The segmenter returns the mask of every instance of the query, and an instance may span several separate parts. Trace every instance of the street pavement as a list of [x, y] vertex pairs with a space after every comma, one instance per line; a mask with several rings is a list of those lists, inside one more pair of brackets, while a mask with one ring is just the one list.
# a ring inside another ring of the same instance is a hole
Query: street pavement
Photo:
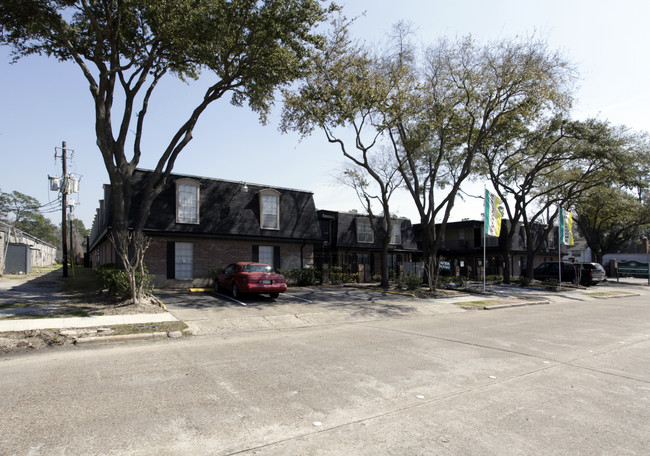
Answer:
[[[578, 292], [568, 290], [550, 295], [546, 304], [473, 311], [449, 302], [417, 303], [407, 297], [377, 296], [361, 290], [318, 302], [303, 294], [274, 302], [251, 298], [240, 304], [209, 294], [166, 295], [163, 300], [173, 315], [188, 319], [199, 335], [175, 340], [37, 352], [26, 355], [8, 354], [0, 358], [0, 430], [0, 455], [523, 455], [647, 455], [650, 442], [650, 301], [647, 287], [609, 284]], [[270, 319], [270, 326], [250, 322], [262, 317]], [[539, 291], [528, 291], [529, 302], [539, 299]], [[210, 322], [215, 319], [232, 319], [228, 325]], [[509, 295], [498, 301], [515, 303]], [[477, 300], [471, 296], [456, 299]]]

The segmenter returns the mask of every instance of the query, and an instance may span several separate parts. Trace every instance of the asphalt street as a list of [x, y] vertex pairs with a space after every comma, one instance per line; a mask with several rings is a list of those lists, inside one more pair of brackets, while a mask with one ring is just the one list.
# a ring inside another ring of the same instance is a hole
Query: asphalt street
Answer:
[[598, 286], [588, 293], [559, 293], [548, 304], [473, 312], [447, 302], [443, 303], [351, 292], [350, 296], [315, 301], [302, 294], [273, 302], [255, 298], [240, 304], [219, 296], [170, 294], [165, 297], [172, 314], [187, 319], [198, 335], [178, 340], [9, 355], [0, 358], [0, 430], [0, 455], [389, 455], [647, 455], [650, 444], [650, 298], [647, 287], [618, 288], [630, 294], [610, 297], [611, 288]]

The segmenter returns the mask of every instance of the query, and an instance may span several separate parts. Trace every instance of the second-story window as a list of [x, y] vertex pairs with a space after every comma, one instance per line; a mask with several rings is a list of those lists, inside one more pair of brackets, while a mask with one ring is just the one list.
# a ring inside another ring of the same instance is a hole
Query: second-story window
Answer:
[[199, 183], [190, 179], [181, 179], [176, 182], [176, 195], [177, 199], [176, 210], [176, 219], [177, 223], [199, 223], [199, 191], [200, 187]]
[[261, 191], [259, 195], [260, 197], [260, 227], [264, 229], [280, 230], [280, 193], [275, 190], [269, 189]]
[[371, 228], [370, 221], [369, 219], [361, 218], [356, 218], [357, 238], [357, 242], [362, 243], [374, 243], [374, 237], [373, 232]]
[[401, 221], [392, 221], [391, 232], [391, 237], [390, 244], [396, 244], [394, 245], [400, 244], [402, 243], [401, 238]]

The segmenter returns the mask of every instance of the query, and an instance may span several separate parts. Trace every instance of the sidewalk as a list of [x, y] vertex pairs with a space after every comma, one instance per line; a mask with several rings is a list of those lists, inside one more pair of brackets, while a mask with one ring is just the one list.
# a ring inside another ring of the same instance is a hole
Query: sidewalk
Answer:
[[135, 324], [154, 323], [174, 321], [178, 321], [170, 312], [165, 313], [147, 314], [121, 315], [57, 318], [0, 320], [0, 332], [6, 332], [32, 330], [47, 329], [56, 329], [85, 328], [118, 325]]
[[[452, 298], [423, 299], [417, 306], [420, 314], [436, 314], [454, 311], [461, 312], [470, 309], [492, 310], [513, 307], [547, 304], [564, 300], [579, 300], [606, 299], [627, 296], [640, 292], [645, 294], [647, 287], [638, 287], [643, 283], [620, 283], [609, 281], [604, 284], [586, 289], [564, 289], [554, 292], [532, 288], [505, 287], [496, 285], [489, 286], [491, 293], [487, 295], [475, 294], [465, 294]], [[119, 325], [173, 322], [182, 320], [187, 323], [194, 318], [172, 308], [173, 312], [80, 317], [25, 319], [0, 319], [0, 333], [33, 330], [62, 330], [74, 328], [88, 328]], [[212, 329], [217, 332], [244, 328], [269, 329], [300, 324], [322, 322], [323, 318], [328, 323], [343, 321], [351, 316], [350, 312], [338, 311], [325, 312], [312, 309], [302, 312], [289, 312], [279, 316], [262, 314], [252, 315], [242, 314], [241, 309], [234, 315], [220, 314]], [[15, 291], [5, 283], [0, 289], [0, 295], [6, 298]], [[52, 294], [51, 290], [44, 289], [42, 294], [48, 294], [50, 299], [57, 299], [56, 293]], [[42, 298], [42, 295], [38, 297], [30, 295], [29, 298]], [[449, 304], [456, 305], [444, 309]], [[199, 318], [205, 320], [205, 314]], [[173, 315], [180, 315], [180, 319]]]

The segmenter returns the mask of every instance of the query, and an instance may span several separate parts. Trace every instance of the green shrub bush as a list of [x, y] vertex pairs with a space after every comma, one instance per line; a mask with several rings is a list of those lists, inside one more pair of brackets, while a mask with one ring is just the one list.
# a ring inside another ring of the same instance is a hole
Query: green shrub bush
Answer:
[[[103, 288], [120, 299], [127, 299], [131, 298], [131, 291], [129, 283], [129, 277], [126, 271], [122, 269], [118, 269], [112, 264], [108, 264], [97, 267], [97, 273], [102, 283]], [[139, 272], [136, 273], [136, 281], [137, 285], [143, 284], [143, 289], [145, 296], [150, 296], [153, 292], [153, 282], [154, 276], [148, 273], [145, 267], [144, 275]]]
[[438, 288], [443, 288], [448, 286], [448, 284], [455, 284], [454, 288], [464, 288], [467, 281], [466, 277], [462, 276], [451, 276], [447, 275], [443, 276], [438, 276], [437, 285]]
[[518, 282], [520, 286], [526, 287], [530, 286], [530, 285], [532, 281], [530, 278], [523, 276], [521, 276]]
[[407, 288], [407, 289], [412, 290], [418, 289], [422, 286], [423, 280], [421, 276], [412, 272], [406, 275], [405, 281]]
[[542, 286], [546, 289], [550, 291], [557, 291], [557, 290], [559, 286], [559, 282], [557, 279], [553, 278], [547, 278], [549, 279], [545, 279], [542, 283]]
[[329, 276], [330, 281], [332, 284], [351, 283], [359, 283], [359, 273], [349, 273], [343, 272], [341, 266], [330, 267]]
[[322, 282], [322, 273], [320, 270], [313, 268], [299, 268], [295, 269], [282, 269], [277, 271], [283, 275], [289, 284], [299, 286], [311, 286]]
[[396, 289], [401, 289], [404, 287], [405, 283], [405, 279], [393, 269], [391, 269], [390, 272], [390, 280], [394, 285]]
[[486, 281], [494, 282], [498, 283], [502, 283], [503, 281], [503, 276], [499, 275], [489, 275], [486, 277]]

